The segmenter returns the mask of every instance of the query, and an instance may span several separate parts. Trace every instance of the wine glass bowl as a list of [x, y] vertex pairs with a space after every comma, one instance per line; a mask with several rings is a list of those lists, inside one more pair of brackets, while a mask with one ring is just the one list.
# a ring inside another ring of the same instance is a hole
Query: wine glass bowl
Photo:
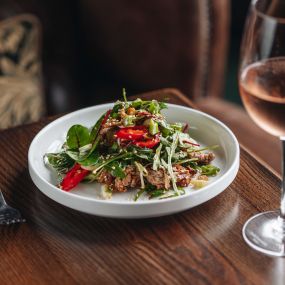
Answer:
[[239, 72], [239, 84], [240, 94], [244, 105], [248, 113], [255, 123], [267, 132], [275, 136], [279, 136], [283, 146], [283, 181], [282, 186], [280, 210], [261, 213], [249, 219], [244, 226], [243, 231], [243, 235], [246, 242], [253, 248], [258, 251], [274, 256], [285, 256], [285, 197], [284, 193], [285, 189], [284, 169], [285, 129], [285, 0], [252, 0], [244, 31], [243, 39], [241, 47], [240, 65]]

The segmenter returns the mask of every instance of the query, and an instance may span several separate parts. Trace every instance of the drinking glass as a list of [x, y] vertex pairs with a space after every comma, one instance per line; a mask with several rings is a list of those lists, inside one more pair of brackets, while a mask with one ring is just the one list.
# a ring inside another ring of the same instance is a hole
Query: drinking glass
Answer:
[[[245, 240], [252, 248], [263, 253], [274, 256], [285, 256], [285, 180], [284, 176], [285, 150], [285, 0], [252, 0], [245, 27], [241, 49], [241, 53], [239, 73], [239, 84], [240, 94], [244, 105], [247, 111], [256, 124], [269, 133], [280, 138], [282, 146], [282, 178], [280, 210], [271, 211], [258, 214], [249, 219], [243, 227], [243, 236]], [[263, 142], [255, 142], [258, 144]], [[272, 152], [276, 151], [272, 148]]]

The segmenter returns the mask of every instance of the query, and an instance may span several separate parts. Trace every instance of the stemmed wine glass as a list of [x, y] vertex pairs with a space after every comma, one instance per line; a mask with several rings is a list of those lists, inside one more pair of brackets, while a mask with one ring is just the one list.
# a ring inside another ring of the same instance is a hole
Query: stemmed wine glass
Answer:
[[[285, 151], [285, 0], [252, 0], [245, 28], [241, 49], [241, 55], [239, 73], [239, 87], [242, 100], [247, 111], [256, 124], [272, 135], [280, 137], [283, 150], [283, 159], [282, 168], [283, 178], [281, 196], [280, 210], [266, 212], [255, 215], [247, 221], [243, 228], [243, 236], [245, 240], [252, 248], [263, 253], [275, 256], [285, 256], [285, 179], [284, 175]], [[255, 142], [258, 144], [263, 142]]]

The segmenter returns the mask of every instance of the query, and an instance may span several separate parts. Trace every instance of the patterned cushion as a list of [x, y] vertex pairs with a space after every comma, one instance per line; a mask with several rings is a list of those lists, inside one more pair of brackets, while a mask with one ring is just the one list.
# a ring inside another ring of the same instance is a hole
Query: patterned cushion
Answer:
[[0, 127], [1, 129], [38, 120], [42, 115], [44, 111], [44, 106], [40, 55], [39, 51], [40, 37], [40, 25], [38, 19], [31, 15], [25, 14], [9, 18], [0, 23]]

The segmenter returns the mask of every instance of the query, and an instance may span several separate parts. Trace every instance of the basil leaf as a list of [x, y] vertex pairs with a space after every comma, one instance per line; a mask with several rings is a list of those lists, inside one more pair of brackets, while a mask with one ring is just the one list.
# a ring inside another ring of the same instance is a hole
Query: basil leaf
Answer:
[[77, 149], [90, 143], [90, 136], [88, 128], [85, 127], [80, 125], [73, 125], [69, 130], [67, 134], [67, 138], [66, 141], [68, 148], [73, 149]]

